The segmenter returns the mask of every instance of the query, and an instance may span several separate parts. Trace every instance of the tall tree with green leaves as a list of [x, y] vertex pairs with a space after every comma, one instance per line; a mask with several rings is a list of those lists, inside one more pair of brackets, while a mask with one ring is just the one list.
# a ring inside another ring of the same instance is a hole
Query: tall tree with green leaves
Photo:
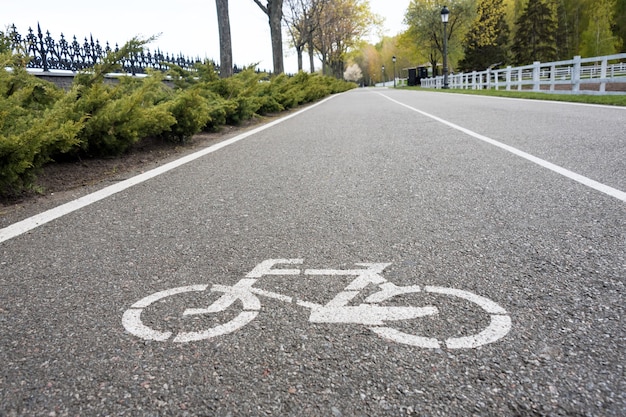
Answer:
[[518, 65], [525, 65], [530, 64], [535, 61], [548, 62], [553, 61], [557, 58], [556, 37], [558, 29], [558, 25], [556, 17], [556, 9], [553, 4], [547, 0], [529, 0], [523, 12], [516, 22], [517, 29], [512, 46], [513, 58], [514, 63]]
[[504, 0], [478, 0], [476, 11], [476, 18], [473, 23], [465, 38], [464, 47], [465, 56], [459, 63], [459, 69], [463, 71], [481, 71], [493, 65], [500, 65], [508, 61], [507, 56], [509, 37], [509, 29], [506, 19], [506, 13]]
[[[440, 2], [435, 0], [412, 0], [405, 15], [405, 22], [408, 26], [407, 35], [414, 39], [423, 56], [427, 57], [435, 72], [438, 64], [443, 56], [443, 25], [441, 19], [441, 12], [442, 6]], [[450, 11], [447, 26], [447, 40], [450, 68], [454, 70], [455, 64], [462, 54], [461, 43], [475, 15], [475, 0], [449, 0], [447, 5]]]
[[314, 37], [314, 45], [322, 61], [324, 74], [328, 73], [340, 79], [343, 77], [348, 52], [358, 45], [362, 38], [368, 34], [370, 29], [379, 22], [379, 18], [372, 13], [367, 0], [333, 0], [326, 4], [320, 14], [320, 26]]
[[615, 5], [615, 10], [613, 30], [614, 35], [621, 41], [621, 48], [619, 48], [619, 52], [626, 52], [626, 0], [616, 0]]
[[609, 55], [615, 54], [621, 46], [621, 39], [614, 35], [612, 29], [612, 25], [614, 24], [615, 0], [596, 0], [590, 11], [588, 25], [586, 29], [582, 34], [580, 54], [586, 57]]
[[557, 59], [570, 59], [579, 53], [580, 45], [580, 39], [583, 28], [587, 26], [588, 16], [587, 10], [590, 0], [557, 0], [557, 30], [556, 37]]

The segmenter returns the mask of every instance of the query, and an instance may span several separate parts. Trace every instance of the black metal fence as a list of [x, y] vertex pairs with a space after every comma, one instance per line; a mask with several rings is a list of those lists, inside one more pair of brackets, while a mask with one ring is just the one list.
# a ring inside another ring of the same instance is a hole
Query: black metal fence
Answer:
[[[90, 35], [90, 39], [85, 38], [83, 43], [79, 43], [75, 35], [70, 43], [61, 33], [60, 40], [56, 41], [52, 38], [49, 31], [43, 34], [38, 23], [36, 35], [30, 27], [27, 35], [23, 38], [18, 32], [14, 24], [4, 36], [8, 39], [14, 51], [25, 53], [31, 58], [26, 67], [45, 71], [56, 70], [78, 71], [92, 67], [103, 60], [107, 53], [119, 50], [118, 44], [112, 50], [107, 42], [104, 47]], [[160, 71], [166, 71], [170, 65], [175, 65], [187, 70], [194, 70], [194, 66], [197, 62], [201, 62], [200, 58], [193, 59], [182, 56], [164, 54], [158, 50], [151, 52], [148, 48], [139, 53], [133, 53], [120, 63], [124, 72], [134, 74], [144, 74], [148, 68]]]

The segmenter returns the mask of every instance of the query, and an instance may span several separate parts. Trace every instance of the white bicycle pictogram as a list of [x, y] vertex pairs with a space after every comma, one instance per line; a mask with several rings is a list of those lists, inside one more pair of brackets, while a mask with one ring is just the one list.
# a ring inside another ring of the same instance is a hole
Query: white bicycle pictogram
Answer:
[[[157, 341], [190, 342], [213, 338], [231, 333], [244, 326], [256, 318], [261, 308], [260, 296], [295, 304], [311, 310], [309, 321], [313, 323], [360, 324], [385, 339], [404, 344], [425, 348], [439, 348], [444, 346], [450, 349], [474, 348], [497, 341], [506, 335], [511, 328], [511, 319], [506, 310], [493, 301], [471, 292], [453, 288], [433, 286], [398, 286], [386, 280], [381, 274], [391, 263], [357, 263], [355, 269], [322, 269], [274, 268], [278, 265], [301, 265], [304, 259], [269, 259], [260, 263], [244, 278], [232, 286], [212, 285], [209, 292], [223, 294], [206, 308], [186, 308], [182, 316], [206, 315], [223, 312], [234, 306], [239, 301], [244, 309], [237, 316], [223, 323], [201, 331], [178, 332], [175, 336], [172, 332], [153, 329], [142, 322], [141, 315], [144, 309], [168, 297], [182, 293], [206, 291], [210, 286], [206, 284], [179, 287], [157, 292], [134, 303], [123, 315], [122, 324], [128, 332], [143, 339]], [[389, 326], [388, 322], [414, 319], [439, 314], [436, 306], [388, 306], [379, 304], [396, 296], [421, 292], [459, 298], [474, 303], [490, 316], [489, 325], [477, 334], [440, 340], [436, 338], [410, 334]], [[318, 275], [335, 276], [355, 276], [354, 280], [330, 301], [324, 305], [299, 299], [253, 287], [256, 282], [264, 276], [275, 275], [297, 275], [302, 274], [312, 276]], [[371, 294], [360, 305], [348, 305], [370, 284], [378, 286], [379, 291]]]

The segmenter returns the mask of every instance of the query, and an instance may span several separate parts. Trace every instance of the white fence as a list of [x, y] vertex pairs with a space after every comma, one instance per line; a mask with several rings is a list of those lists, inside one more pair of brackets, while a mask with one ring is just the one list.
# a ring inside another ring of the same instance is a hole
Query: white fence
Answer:
[[[485, 71], [448, 75], [449, 88], [464, 89], [495, 89], [536, 91], [570, 93], [608, 94], [606, 87], [611, 83], [626, 83], [626, 53], [590, 58], [583, 58], [577, 56], [570, 60], [546, 63], [535, 62], [531, 65], [522, 66], [513, 68], [509, 66], [501, 69], [489, 69]], [[426, 88], [442, 88], [444, 84], [444, 76], [438, 76], [421, 80], [421, 87]], [[622, 94], [626, 94], [625, 89], [620, 89]]]

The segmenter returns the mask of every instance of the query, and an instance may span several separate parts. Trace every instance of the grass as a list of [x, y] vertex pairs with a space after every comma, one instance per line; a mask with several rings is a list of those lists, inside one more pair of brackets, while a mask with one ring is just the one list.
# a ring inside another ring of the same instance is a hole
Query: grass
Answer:
[[579, 94], [563, 94], [517, 91], [493, 90], [471, 90], [451, 89], [447, 90], [435, 89], [426, 89], [422, 90], [421, 87], [402, 87], [404, 89], [428, 91], [457, 94], [482, 95], [489, 96], [527, 99], [557, 101], [574, 102], [582, 103], [621, 106], [626, 106], [626, 94], [620, 95], [601, 95]]

